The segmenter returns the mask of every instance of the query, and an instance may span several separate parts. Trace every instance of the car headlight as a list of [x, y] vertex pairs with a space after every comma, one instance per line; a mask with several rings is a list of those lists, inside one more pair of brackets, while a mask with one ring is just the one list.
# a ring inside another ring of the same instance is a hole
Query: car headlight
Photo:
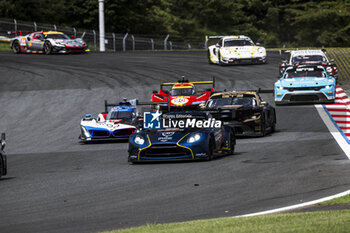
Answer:
[[141, 145], [143, 145], [145, 141], [143, 137], [141, 135], [137, 135], [134, 140], [135, 143]]
[[325, 88], [328, 89], [331, 87], [328, 85], [326, 85]]
[[193, 143], [197, 141], [201, 138], [201, 134], [199, 133], [197, 133], [193, 135], [188, 138], [187, 142], [189, 143]]
[[281, 86], [278, 88], [281, 90], [285, 89]]
[[259, 47], [258, 49], [258, 53], [262, 53], [261, 54], [265, 52], [264, 48]]

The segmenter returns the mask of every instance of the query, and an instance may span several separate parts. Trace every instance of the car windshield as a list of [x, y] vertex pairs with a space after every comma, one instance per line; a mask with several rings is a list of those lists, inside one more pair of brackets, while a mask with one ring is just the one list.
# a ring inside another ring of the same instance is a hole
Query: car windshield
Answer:
[[57, 39], [70, 39], [67, 35], [63, 34], [48, 34], [47, 33], [46, 38]]
[[289, 79], [292, 78], [298, 77], [309, 78], [319, 77], [320, 78], [325, 78], [326, 76], [324, 71], [322, 70], [289, 70], [291, 71], [287, 71], [285, 78]]
[[321, 55], [301, 55], [293, 57], [292, 62], [295, 63], [310, 63], [325, 62], [327, 61], [325, 57]]
[[171, 96], [183, 96], [194, 95], [195, 93], [195, 92], [194, 88], [175, 88], [177, 89], [172, 89], [171, 92]]
[[132, 119], [133, 115], [133, 111], [117, 111], [113, 112], [109, 112], [107, 116], [107, 120], [123, 120]]
[[237, 105], [250, 106], [254, 106], [256, 105], [256, 101], [254, 97], [231, 97], [227, 98], [213, 98], [208, 101], [207, 108], [214, 109], [215, 109], [218, 107], [225, 105]]
[[224, 47], [242, 46], [252, 46], [254, 45], [251, 41], [247, 40], [225, 40], [224, 43]]

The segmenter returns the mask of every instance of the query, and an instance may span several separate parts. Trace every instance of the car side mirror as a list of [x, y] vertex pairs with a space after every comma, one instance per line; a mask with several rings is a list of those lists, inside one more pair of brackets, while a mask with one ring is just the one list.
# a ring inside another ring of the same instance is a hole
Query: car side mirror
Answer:
[[220, 48], [220, 44], [219, 46], [218, 42], [215, 46], [218, 48]]
[[257, 46], [260, 46], [260, 43], [256, 43]]
[[153, 91], [153, 94], [157, 94], [159, 92], [157, 91]]
[[3, 150], [4, 149], [6, 145], [6, 141], [5, 140], [6, 138], [5, 133], [2, 133], [1, 136], [1, 150]]
[[30, 41], [32, 39], [29, 37], [27, 37], [27, 40]]

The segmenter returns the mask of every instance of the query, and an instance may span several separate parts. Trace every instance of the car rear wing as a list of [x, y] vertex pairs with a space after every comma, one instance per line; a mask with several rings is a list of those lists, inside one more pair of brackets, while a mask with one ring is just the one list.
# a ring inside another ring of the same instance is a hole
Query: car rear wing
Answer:
[[21, 36], [29, 34], [33, 32], [34, 31], [25, 31], [20, 30], [16, 31], [8, 31], [7, 34], [10, 35], [15, 34], [16, 37], [18, 33], [20, 36]]
[[163, 89], [163, 86], [172, 86], [179, 83], [187, 83], [197, 85], [208, 84], [212, 84], [212, 85], [215, 89], [215, 78], [213, 75], [212, 81], [199, 81], [189, 82], [189, 81], [184, 79], [183, 77], [183, 79], [178, 81], [179, 82], [170, 82], [162, 83], [161, 81], [160, 88], [161, 89]]
[[242, 38], [247, 38], [251, 39], [249, 37], [242, 35], [226, 35], [222, 36], [218, 35], [214, 35], [216, 36], [206, 36], [206, 40], [213, 39], [220, 39], [226, 37], [237, 37], [237, 39]]

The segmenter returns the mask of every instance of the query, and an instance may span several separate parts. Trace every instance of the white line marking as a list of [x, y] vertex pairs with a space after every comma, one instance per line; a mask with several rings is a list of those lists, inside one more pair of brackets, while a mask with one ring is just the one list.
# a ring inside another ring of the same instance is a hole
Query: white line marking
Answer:
[[[334, 124], [325, 110], [322, 105], [314, 105], [318, 112], [321, 118], [336, 141], [341, 148], [350, 160], [350, 145], [344, 138], [342, 134]], [[344, 196], [350, 194], [350, 190], [330, 196], [315, 200], [299, 204], [289, 206], [270, 210], [264, 211], [243, 215], [235, 216], [231, 218], [248, 217], [276, 213], [285, 211], [299, 208], [313, 205], [330, 200]], [[338, 127], [343, 126], [349, 126], [346, 124], [337, 123]], [[325, 105], [328, 107], [333, 108], [337, 108], [337, 106], [331, 105]], [[349, 108], [349, 106], [341, 105], [340, 108]], [[344, 114], [344, 113], [337, 111], [332, 112], [336, 112]], [[344, 109], [344, 112], [349, 111], [346, 109]], [[331, 111], [328, 109], [329, 115]], [[350, 137], [346, 138], [350, 139]]]
[[347, 190], [347, 191], [330, 196], [319, 199], [312, 201], [294, 205], [265, 211], [249, 214], [237, 216], [232, 217], [234, 218], [239, 217], [246, 217], [262, 215], [276, 213], [299, 208], [309, 206], [326, 201], [336, 198], [337, 198], [350, 194], [350, 190]]

